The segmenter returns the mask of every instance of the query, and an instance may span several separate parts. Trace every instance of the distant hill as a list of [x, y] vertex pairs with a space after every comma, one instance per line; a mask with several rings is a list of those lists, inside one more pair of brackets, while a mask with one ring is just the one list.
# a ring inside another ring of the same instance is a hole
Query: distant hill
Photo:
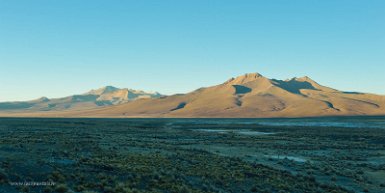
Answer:
[[45, 97], [40, 98], [35, 100], [19, 102], [4, 102], [0, 103], [0, 111], [4, 111], [21, 112], [19, 111], [28, 112], [51, 111], [64, 111], [73, 110], [90, 109], [99, 107], [108, 106], [126, 103], [137, 99], [146, 98], [158, 98], [164, 96], [159, 93], [150, 93], [139, 90], [127, 89], [121, 89], [111, 86], [108, 86], [93, 90], [92, 90], [83, 94], [69, 96], [61, 98], [49, 99]]
[[[145, 94], [141, 95], [137, 92], [134, 98], [118, 96], [128, 96], [125, 94], [120, 95], [120, 92], [127, 92], [110, 88], [94, 90], [84, 95], [78, 95], [77, 100], [89, 100], [96, 104], [100, 101], [102, 108], [92, 109], [85, 109], [78, 111], [69, 111], [63, 112], [60, 107], [55, 111], [45, 113], [40, 111], [32, 112], [20, 111], [13, 113], [0, 113], [3, 116], [49, 116], [72, 117], [296, 117], [319, 116], [360, 115], [385, 115], [385, 96], [371, 94], [351, 92], [344, 92], [318, 84], [317, 82], [308, 77], [295, 78], [284, 80], [269, 79], [257, 73], [252, 73], [232, 78], [219, 85], [199, 89], [189, 93], [169, 96], [162, 96], [159, 94], [151, 95]], [[46, 99], [39, 99], [42, 103], [47, 104]], [[19, 103], [21, 107], [26, 104]], [[4, 109], [0, 106], [0, 112]], [[113, 97], [109, 95], [114, 92]], [[104, 93], [106, 89], [108, 92]]]

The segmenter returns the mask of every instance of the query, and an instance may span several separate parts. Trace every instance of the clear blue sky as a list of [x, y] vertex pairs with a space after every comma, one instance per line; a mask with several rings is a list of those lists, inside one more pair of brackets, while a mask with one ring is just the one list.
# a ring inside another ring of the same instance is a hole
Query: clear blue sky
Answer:
[[153, 91], [169, 94], [187, 92], [203, 86], [207, 86], [225, 82], [228, 78], [250, 72], [258, 72], [270, 78], [285, 79], [290, 77], [307, 75], [324, 85], [347, 91], [359, 91], [385, 94], [385, 0], [231, 0], [106, 0], [0, 0], [0, 101], [35, 99], [41, 96], [56, 97], [85, 92], [90, 89], [108, 85]]

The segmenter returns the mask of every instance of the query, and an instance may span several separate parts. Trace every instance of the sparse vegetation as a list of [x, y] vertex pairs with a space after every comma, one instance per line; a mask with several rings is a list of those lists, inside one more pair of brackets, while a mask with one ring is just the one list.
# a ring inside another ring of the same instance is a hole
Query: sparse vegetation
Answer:
[[[104, 192], [108, 193], [177, 192], [195, 193], [212, 192], [352, 192], [357, 191], [382, 192], [384, 184], [380, 179], [385, 176], [385, 131], [380, 129], [372, 129], [288, 127], [269, 127], [253, 124], [243, 124], [241, 120], [227, 123], [199, 120], [145, 119], [5, 119], [0, 119], [0, 188], [9, 192]], [[12, 186], [8, 183], [22, 181], [55, 182], [55, 186]], [[249, 131], [265, 132], [264, 135], [255, 135]], [[248, 130], [247, 134], [238, 133], [233, 130]]]

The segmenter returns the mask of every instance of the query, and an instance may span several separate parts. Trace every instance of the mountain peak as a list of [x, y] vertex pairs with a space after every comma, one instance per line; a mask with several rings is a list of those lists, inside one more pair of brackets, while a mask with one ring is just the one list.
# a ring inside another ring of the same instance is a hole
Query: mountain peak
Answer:
[[44, 97], [42, 97], [39, 98], [31, 101], [35, 102], [47, 102], [51, 100], [49, 99], [48, 98], [43, 96]]
[[301, 85], [303, 88], [301, 89], [307, 88], [308, 90], [311, 86], [312, 88], [313, 89], [325, 91], [332, 92], [338, 91], [338, 90], [327, 87], [320, 85], [320, 84], [309, 77], [308, 76], [304, 76], [302, 77], [298, 77], [300, 78], [295, 77], [284, 81], [285, 83], [294, 85], [299, 86]]
[[309, 77], [308, 76], [305, 76], [301, 77], [294, 77], [289, 79], [283, 80], [286, 82], [294, 82], [292, 81], [297, 82], [305, 82], [314, 83], [318, 84], [318, 83]]
[[247, 73], [243, 75], [239, 76], [239, 77], [254, 78], [259, 78], [264, 76], [256, 72], [254, 73]]
[[101, 89], [109, 91], [114, 90], [118, 90], [119, 88], [112, 86], [109, 85], [105, 86], [99, 89]]
[[103, 94], [111, 92], [118, 90], [120, 89], [112, 86], [107, 85], [109, 86], [105, 86], [98, 89], [94, 89], [90, 91], [87, 93], [86, 94], [100, 95]]
[[253, 81], [260, 79], [267, 79], [264, 76], [258, 73], [246, 73], [246, 74], [239, 76], [238, 77], [229, 79], [226, 83], [237, 84], [242, 84]]
[[302, 76], [304, 77], [295, 78], [295, 80], [300, 81], [308, 81], [315, 82], [315, 81], [311, 79], [311, 78], [307, 76]]

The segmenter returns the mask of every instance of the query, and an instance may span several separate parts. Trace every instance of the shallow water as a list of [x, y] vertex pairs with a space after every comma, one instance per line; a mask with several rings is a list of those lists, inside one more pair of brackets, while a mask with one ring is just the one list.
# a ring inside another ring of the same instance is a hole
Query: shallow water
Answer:
[[231, 124], [253, 125], [276, 126], [288, 126], [319, 127], [332, 127], [355, 128], [378, 128], [385, 129], [385, 116], [359, 116], [351, 117], [348, 116], [344, 117], [325, 117], [303, 118], [254, 118], [228, 118], [223, 119], [219, 118], [197, 119], [167, 119], [172, 121], [174, 123], [168, 123], [169, 125], [173, 125], [176, 123], [187, 123], [192, 125], [203, 124], [210, 124], [214, 125]]
[[224, 134], [231, 133], [245, 135], [255, 136], [260, 135], [267, 135], [274, 134], [274, 133], [254, 131], [248, 130], [244, 130], [240, 129], [238, 130], [234, 130], [228, 129], [230, 130], [220, 129], [197, 129], [194, 131], [199, 131], [208, 132]]
[[307, 159], [293, 156], [282, 156], [275, 155], [271, 156], [267, 156], [267, 157], [275, 159], [286, 159], [302, 163], [308, 161]]

